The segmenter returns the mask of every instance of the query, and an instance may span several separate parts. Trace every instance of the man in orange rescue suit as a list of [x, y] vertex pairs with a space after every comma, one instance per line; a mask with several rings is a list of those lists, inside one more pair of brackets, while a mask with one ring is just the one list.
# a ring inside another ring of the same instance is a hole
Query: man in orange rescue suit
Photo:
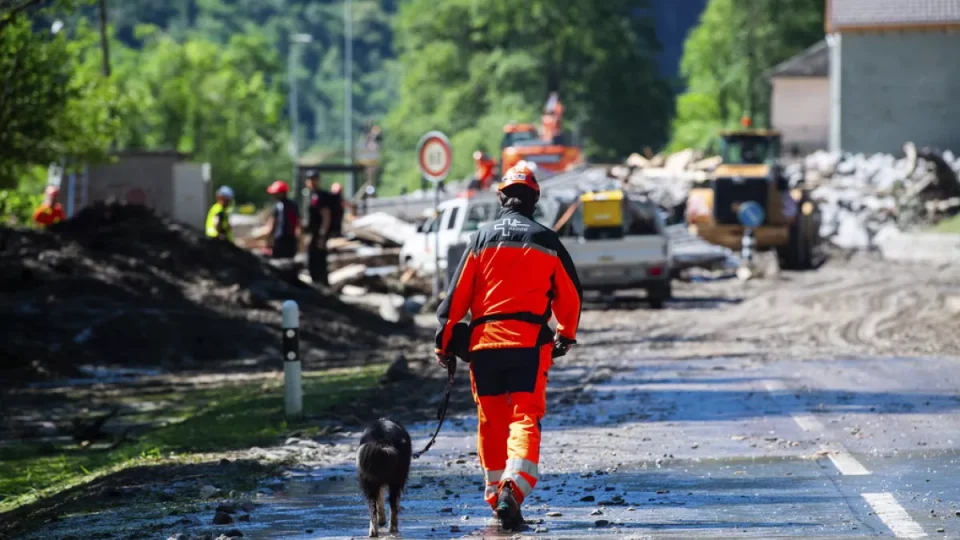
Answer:
[[[514, 530], [524, 524], [519, 507], [537, 484], [542, 421], [545, 411], [545, 391], [554, 347], [565, 352], [574, 344], [580, 316], [582, 289], [571, 258], [556, 233], [532, 218], [541, 191], [532, 171], [521, 163], [508, 171], [497, 188], [502, 209], [500, 218], [480, 228], [460, 262], [445, 299], [438, 309], [439, 328], [436, 339], [436, 358], [443, 367], [455, 359], [454, 327], [470, 312], [468, 357], [470, 362], [472, 390], [478, 409], [478, 451], [485, 478], [485, 497], [505, 530]], [[548, 324], [552, 315], [557, 316], [557, 330], [554, 336]]]
[[61, 204], [57, 201], [61, 190], [54, 186], [48, 186], [45, 191], [43, 203], [34, 211], [33, 219], [36, 224], [42, 227], [46, 227], [53, 224], [61, 222], [65, 219], [65, 214]]

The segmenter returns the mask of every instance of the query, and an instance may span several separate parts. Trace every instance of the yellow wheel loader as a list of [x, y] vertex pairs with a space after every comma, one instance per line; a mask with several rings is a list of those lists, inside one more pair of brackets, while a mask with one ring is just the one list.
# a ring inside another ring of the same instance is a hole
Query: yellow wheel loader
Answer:
[[[745, 129], [719, 133], [722, 164], [715, 169], [707, 182], [691, 189], [687, 201], [684, 217], [691, 233], [708, 241], [737, 251], [741, 249], [743, 236], [749, 225], [753, 232], [754, 248], [758, 250], [776, 249], [782, 267], [788, 269], [808, 269], [813, 267], [815, 250], [819, 244], [820, 210], [804, 187], [790, 188], [780, 160], [781, 137], [778, 131]], [[741, 206], [752, 201], [750, 212], [741, 212]], [[755, 211], [758, 204], [763, 212]]]

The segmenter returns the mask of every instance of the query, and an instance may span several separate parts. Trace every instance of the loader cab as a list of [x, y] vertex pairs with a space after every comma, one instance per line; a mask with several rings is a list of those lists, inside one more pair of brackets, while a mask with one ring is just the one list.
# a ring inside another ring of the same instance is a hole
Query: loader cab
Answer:
[[720, 154], [724, 164], [733, 165], [763, 165], [774, 166], [779, 158], [781, 150], [781, 136], [778, 132], [768, 131], [733, 131], [720, 134]]

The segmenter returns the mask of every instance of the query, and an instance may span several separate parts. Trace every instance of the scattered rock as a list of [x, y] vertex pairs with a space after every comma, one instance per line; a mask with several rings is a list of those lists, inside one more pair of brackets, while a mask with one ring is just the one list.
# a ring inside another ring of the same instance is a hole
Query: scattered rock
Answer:
[[553, 511], [545, 513], [546, 517], [562, 517], [563, 515], [561, 512]]
[[177, 533], [170, 535], [167, 540], [188, 540], [188, 537], [182, 533]]
[[221, 458], [220, 462], [219, 460], [219, 465], [223, 466], [227, 466], [233, 463], [228, 459], [226, 458]]
[[599, 519], [594, 522], [594, 523], [596, 527], [604, 527], [609, 525], [610, 524], [609, 520], [603, 519]]
[[451, 507], [444, 507], [439, 510], [440, 513], [451, 513], [453, 512], [453, 508]]
[[215, 515], [213, 519], [213, 523], [219, 525], [233, 524], [233, 518], [229, 514], [224, 512], [218, 511]]
[[390, 364], [386, 373], [380, 378], [380, 382], [383, 384], [408, 380], [415, 376], [410, 369], [409, 364], [406, 358], [402, 353]]
[[549, 532], [549, 530], [546, 526], [538, 525], [534, 530], [535, 533], [544, 533]]
[[251, 518], [252, 517], [248, 514], [243, 514], [237, 518], [237, 521], [242, 522], [249, 522]]
[[240, 509], [244, 511], [245, 512], [250, 513], [254, 510], [256, 506], [253, 502], [249, 501], [245, 501], [240, 505]]
[[941, 527], [940, 527], [938, 528], [937, 528], [936, 532], [941, 533], [945, 532], [945, 528]]
[[603, 515], [603, 512], [599, 509], [594, 509], [590, 514], [590, 515], [595, 516], [599, 515]]
[[222, 503], [216, 507], [216, 512], [221, 512], [229, 514], [233, 514], [236, 513], [236, 508], [234, 504], [230, 503]]
[[594, 502], [596, 498], [592, 495], [588, 495], [583, 497], [579, 500], [582, 502]]
[[211, 485], [205, 485], [200, 488], [200, 498], [206, 499], [214, 497], [220, 494], [221, 490]]
[[461, 531], [460, 527], [456, 525], [452, 525], [451, 527], [450, 525], [450, 532], [453, 533], [457, 533], [461, 532]]
[[238, 537], [242, 537], [244, 536], [242, 532], [238, 529], [231, 529], [222, 534], [232, 538]]

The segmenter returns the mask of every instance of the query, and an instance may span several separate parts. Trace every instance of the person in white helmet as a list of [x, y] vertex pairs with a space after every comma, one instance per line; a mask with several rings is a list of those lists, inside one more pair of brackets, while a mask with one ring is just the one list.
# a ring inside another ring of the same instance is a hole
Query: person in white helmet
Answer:
[[232, 230], [229, 221], [229, 216], [231, 211], [234, 199], [234, 192], [230, 187], [225, 185], [220, 187], [216, 193], [216, 201], [209, 210], [206, 222], [206, 227], [205, 232], [208, 237], [227, 240], [231, 242], [234, 240]]

